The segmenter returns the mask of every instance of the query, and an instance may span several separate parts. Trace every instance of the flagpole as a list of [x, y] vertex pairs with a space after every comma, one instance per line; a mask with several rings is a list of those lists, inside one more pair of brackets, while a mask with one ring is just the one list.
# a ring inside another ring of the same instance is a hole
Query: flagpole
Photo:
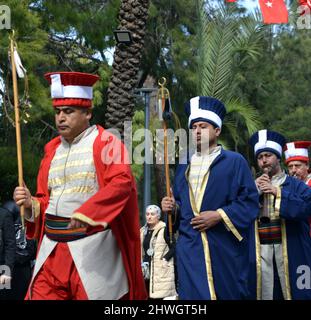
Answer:
[[[21, 136], [20, 125], [19, 104], [18, 91], [17, 78], [15, 61], [14, 56], [14, 29], [13, 32], [11, 39], [10, 37], [10, 53], [11, 57], [12, 79], [13, 83], [14, 105], [15, 120], [16, 138], [17, 151], [18, 169], [18, 182], [20, 187], [24, 186], [23, 176], [22, 153]], [[20, 210], [21, 222], [24, 229], [24, 215], [25, 209], [23, 204], [20, 208]]]
[[[169, 170], [168, 155], [167, 134], [167, 125], [166, 120], [164, 114], [165, 108], [166, 98], [169, 98], [169, 93], [167, 88], [165, 88], [166, 80], [166, 78], [162, 77], [158, 82], [161, 88], [160, 91], [161, 99], [162, 115], [163, 119], [162, 119], [164, 135], [164, 161], [165, 167], [166, 189], [166, 195], [167, 197], [171, 197], [170, 177]], [[169, 236], [170, 242], [172, 245], [173, 241], [173, 237], [172, 218], [172, 214], [171, 212], [167, 212], [168, 216], [168, 222]]]

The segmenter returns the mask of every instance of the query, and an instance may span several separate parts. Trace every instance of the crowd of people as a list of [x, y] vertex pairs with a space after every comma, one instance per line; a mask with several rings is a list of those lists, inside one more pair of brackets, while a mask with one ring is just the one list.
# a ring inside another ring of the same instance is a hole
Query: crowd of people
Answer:
[[[255, 180], [246, 159], [238, 153], [226, 150], [217, 143], [227, 110], [222, 102], [212, 97], [194, 97], [184, 105], [195, 148], [176, 169], [172, 196], [162, 198], [161, 207], [152, 204], [145, 209], [146, 224], [140, 227], [136, 185], [128, 160], [127, 150], [119, 139], [100, 126], [90, 124], [92, 113], [92, 87], [98, 79], [96, 75], [74, 72], [56, 72], [45, 75], [50, 84], [56, 124], [59, 135], [48, 143], [39, 169], [37, 191], [34, 196], [26, 186], [16, 188], [13, 195], [14, 201], [0, 211], [0, 264], [10, 266], [11, 274], [1, 274], [1, 284], [12, 280], [12, 288], [22, 285], [20, 293], [13, 296], [30, 300], [92, 300], [137, 299], [244, 300], [249, 299], [270, 300], [311, 299], [311, 289], [300, 280], [299, 266], [311, 267], [311, 240], [309, 220], [311, 216], [311, 182], [308, 151], [311, 142], [297, 141], [286, 143], [285, 136], [270, 130], [261, 130], [250, 136], [250, 144], [259, 169]], [[18, 267], [16, 245], [23, 249], [28, 248], [27, 259]], [[17, 213], [20, 206], [25, 208], [26, 229], [21, 228]], [[172, 215], [174, 236], [168, 235], [167, 215]], [[288, 174], [282, 167], [283, 151]]]

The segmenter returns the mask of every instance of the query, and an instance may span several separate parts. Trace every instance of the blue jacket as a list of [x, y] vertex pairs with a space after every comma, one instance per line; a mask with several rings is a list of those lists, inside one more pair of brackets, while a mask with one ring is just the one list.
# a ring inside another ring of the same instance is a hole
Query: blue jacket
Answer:
[[191, 226], [190, 222], [194, 215], [186, 172], [188, 164], [179, 165], [176, 172], [174, 183], [174, 196], [180, 209], [176, 225], [179, 232], [176, 248], [177, 265], [179, 284], [178, 294], [180, 299], [208, 300], [213, 299], [245, 299], [251, 296], [249, 279], [251, 279], [249, 261], [250, 248], [254, 248], [254, 223], [259, 211], [258, 193], [250, 170], [246, 161], [240, 154], [234, 152], [222, 150], [211, 165], [209, 177], [205, 188], [201, 207], [198, 212], [222, 209], [227, 218], [208, 230], [202, 233], [196, 230]]
[[[285, 268], [286, 286], [286, 294], [284, 298], [288, 300], [291, 299], [298, 300], [311, 299], [311, 281], [310, 277], [311, 271], [311, 238], [309, 232], [309, 226], [308, 219], [311, 215], [311, 188], [301, 181], [293, 177], [287, 176], [285, 182], [280, 186], [281, 190], [279, 202], [279, 214], [281, 219], [281, 223], [283, 258]], [[251, 258], [253, 266], [255, 270], [255, 257]], [[260, 279], [257, 273], [257, 286], [260, 286], [258, 279]], [[255, 251], [251, 250], [251, 255]], [[277, 209], [277, 201], [276, 206]]]

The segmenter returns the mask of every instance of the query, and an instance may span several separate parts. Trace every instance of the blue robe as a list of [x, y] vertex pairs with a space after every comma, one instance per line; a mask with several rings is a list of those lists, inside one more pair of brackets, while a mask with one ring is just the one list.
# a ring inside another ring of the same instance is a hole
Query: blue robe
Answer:
[[[311, 215], [311, 188], [301, 181], [293, 177], [287, 176], [285, 181], [281, 186], [281, 192], [279, 213], [281, 218], [282, 228], [283, 259], [285, 268], [286, 286], [286, 294], [284, 298], [288, 300], [292, 299], [296, 300], [311, 299], [311, 281], [310, 277], [311, 269], [311, 240], [309, 232], [309, 226], [308, 219]], [[257, 289], [260, 285], [259, 276], [257, 272]], [[305, 288], [299, 288], [301, 282], [305, 284]], [[288, 275], [286, 275], [286, 268], [288, 268]], [[301, 266], [303, 266], [302, 270], [297, 269]], [[253, 266], [256, 265], [253, 258]], [[258, 252], [257, 257], [258, 260]]]
[[[179, 165], [175, 174], [174, 187], [174, 196], [179, 207], [178, 217], [175, 225], [178, 229], [179, 235], [176, 246], [176, 253], [179, 284], [178, 289], [179, 299], [207, 300], [216, 299], [243, 299], [249, 297], [249, 248], [250, 244], [249, 239], [250, 233], [254, 232], [253, 225], [259, 211], [258, 193], [250, 170], [246, 161], [239, 153], [222, 150], [210, 166], [210, 172], [204, 192], [201, 208], [197, 208], [196, 214], [203, 211], [222, 209], [232, 224], [230, 229], [221, 221], [215, 226], [204, 232], [197, 231], [191, 226], [190, 221], [195, 215], [193, 208], [193, 199], [186, 176], [188, 164]], [[235, 234], [231, 231], [235, 229]]]

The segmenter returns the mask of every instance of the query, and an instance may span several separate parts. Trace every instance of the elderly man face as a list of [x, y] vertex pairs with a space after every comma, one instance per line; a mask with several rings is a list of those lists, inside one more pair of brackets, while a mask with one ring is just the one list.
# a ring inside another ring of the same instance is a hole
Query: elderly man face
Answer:
[[289, 175], [297, 178], [303, 181], [306, 181], [308, 174], [309, 167], [307, 163], [303, 161], [290, 161], [287, 165], [289, 173]]

